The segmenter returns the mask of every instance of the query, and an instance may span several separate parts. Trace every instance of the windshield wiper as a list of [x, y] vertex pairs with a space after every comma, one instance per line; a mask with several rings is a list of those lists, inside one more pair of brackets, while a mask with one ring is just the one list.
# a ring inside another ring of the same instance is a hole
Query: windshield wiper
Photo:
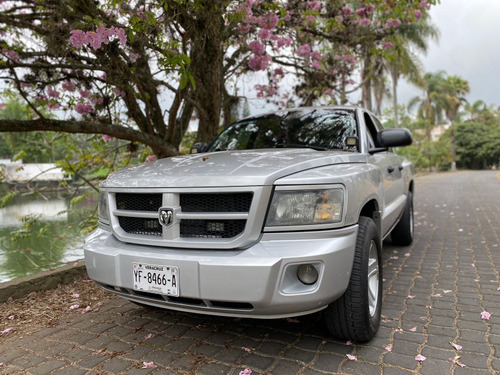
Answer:
[[276, 148], [306, 148], [313, 149], [319, 151], [324, 151], [328, 150], [328, 148], [320, 146], [312, 145], [292, 144], [280, 144], [276, 145]]

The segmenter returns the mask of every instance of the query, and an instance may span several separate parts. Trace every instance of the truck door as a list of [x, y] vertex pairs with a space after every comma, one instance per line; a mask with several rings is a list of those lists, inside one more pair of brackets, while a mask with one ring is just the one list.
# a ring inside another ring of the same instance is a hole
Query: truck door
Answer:
[[[382, 210], [382, 233], [384, 237], [392, 228], [399, 218], [406, 203], [406, 197], [404, 193], [404, 182], [402, 174], [402, 158], [394, 153], [392, 149], [386, 151], [374, 153], [369, 159], [370, 162], [376, 164], [381, 172], [381, 176], [383, 180], [384, 198]], [[374, 147], [378, 147], [376, 133], [384, 128], [378, 119], [364, 111], [364, 118], [368, 133], [369, 142], [373, 143]]]

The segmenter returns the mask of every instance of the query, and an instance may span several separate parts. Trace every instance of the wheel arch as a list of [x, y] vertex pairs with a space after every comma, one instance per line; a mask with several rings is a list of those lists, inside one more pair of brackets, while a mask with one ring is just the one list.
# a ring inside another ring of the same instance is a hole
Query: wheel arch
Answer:
[[376, 225], [380, 240], [380, 243], [378, 243], [379, 248], [382, 249], [382, 218], [379, 204], [377, 200], [374, 198], [365, 203], [359, 213], [359, 217], [364, 216], [372, 219]]

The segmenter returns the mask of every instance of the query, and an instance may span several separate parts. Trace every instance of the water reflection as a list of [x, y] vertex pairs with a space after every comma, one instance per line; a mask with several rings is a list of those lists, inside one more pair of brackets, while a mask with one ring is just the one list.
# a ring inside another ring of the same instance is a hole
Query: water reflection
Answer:
[[80, 233], [79, 223], [81, 219], [76, 214], [68, 214], [69, 201], [60, 197], [26, 197], [19, 197], [5, 208], [0, 208], [0, 282], [8, 281], [15, 278], [30, 275], [45, 270], [54, 268], [65, 263], [83, 258], [82, 243], [83, 237]]

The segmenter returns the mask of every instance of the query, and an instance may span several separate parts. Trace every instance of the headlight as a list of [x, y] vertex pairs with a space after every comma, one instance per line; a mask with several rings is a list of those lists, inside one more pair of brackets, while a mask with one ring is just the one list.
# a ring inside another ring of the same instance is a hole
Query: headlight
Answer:
[[344, 201], [344, 190], [339, 187], [334, 188], [294, 187], [283, 188], [279, 187], [274, 192], [268, 215], [266, 222], [266, 226], [270, 227], [283, 226], [293, 226], [321, 224], [330, 224], [342, 222]]
[[100, 191], [99, 193], [98, 208], [99, 218], [99, 222], [105, 225], [109, 225], [110, 223], [110, 218], [107, 194], [106, 192]]

